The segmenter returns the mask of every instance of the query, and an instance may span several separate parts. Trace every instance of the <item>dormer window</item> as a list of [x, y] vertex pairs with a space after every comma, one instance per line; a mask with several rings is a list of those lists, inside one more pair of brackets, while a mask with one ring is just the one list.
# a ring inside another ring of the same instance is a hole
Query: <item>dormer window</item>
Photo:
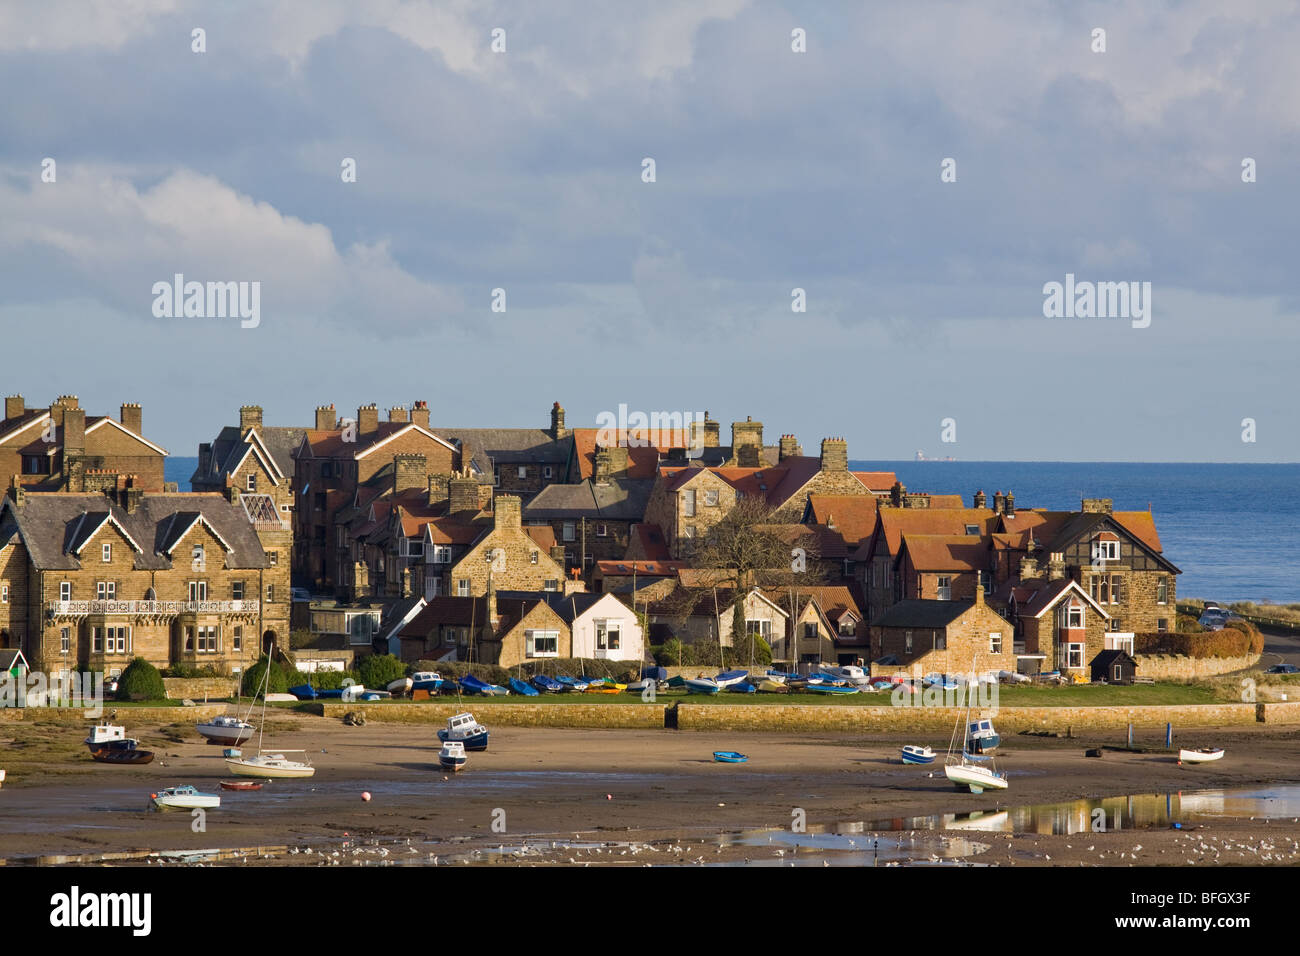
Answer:
[[112, 558], [112, 547], [111, 543], [104, 543], [102, 546], [102, 560], [105, 564], [111, 562]]
[[973, 524], [966, 524], [965, 527], [965, 535], [978, 535], [978, 526]]
[[1120, 542], [1116, 536], [1108, 533], [1095, 538], [1092, 543], [1092, 558], [1094, 562], [1118, 561], [1120, 557]]

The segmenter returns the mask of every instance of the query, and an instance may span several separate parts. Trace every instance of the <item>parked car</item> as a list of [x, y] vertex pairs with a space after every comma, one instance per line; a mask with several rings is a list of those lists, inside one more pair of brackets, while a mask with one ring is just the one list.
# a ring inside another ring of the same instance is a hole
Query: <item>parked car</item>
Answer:
[[1222, 630], [1227, 621], [1232, 616], [1221, 608], [1215, 607], [1213, 608], [1207, 608], [1197, 621], [1203, 629], [1213, 631]]
[[1287, 674], [1300, 673], [1300, 666], [1288, 664], [1279, 664], [1268, 668], [1264, 673], [1273, 674]]

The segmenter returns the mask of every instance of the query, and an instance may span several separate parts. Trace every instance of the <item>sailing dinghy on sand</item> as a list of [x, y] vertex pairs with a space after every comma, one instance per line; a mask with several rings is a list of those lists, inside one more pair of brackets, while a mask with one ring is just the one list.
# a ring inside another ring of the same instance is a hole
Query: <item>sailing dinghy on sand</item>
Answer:
[[[232, 773], [240, 776], [264, 778], [308, 778], [314, 776], [315, 770], [305, 759], [305, 750], [280, 750], [264, 754], [262, 744], [266, 716], [265, 712], [273, 647], [268, 655], [264, 678], [262, 716], [258, 728], [258, 753], [252, 757], [236, 756], [228, 757], [224, 760]], [[304, 760], [290, 760], [285, 754], [304, 754]], [[251, 716], [252, 704], [249, 709]]]
[[[974, 693], [975, 660], [972, 664], [972, 680], [966, 683], [967, 709], [964, 721], [960, 716], [954, 730], [944, 768], [946, 777], [960, 789], [968, 788], [972, 794], [980, 794], [987, 790], [1007, 790], [1009, 785], [1004, 774], [998, 773], [991, 756], [968, 752], [968, 739], [964, 731], [970, 724], [970, 714]], [[959, 756], [954, 753], [960, 735], [961, 749]]]

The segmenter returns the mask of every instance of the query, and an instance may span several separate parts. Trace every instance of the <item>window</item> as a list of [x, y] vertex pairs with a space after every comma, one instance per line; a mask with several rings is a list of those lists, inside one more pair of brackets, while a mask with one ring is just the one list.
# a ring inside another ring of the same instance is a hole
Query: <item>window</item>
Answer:
[[102, 561], [105, 563], [111, 562], [112, 558], [112, 547], [111, 543], [104, 543], [102, 546]]
[[1112, 617], [1108, 623], [1108, 630], [1112, 632], [1119, 632], [1123, 631], [1122, 622], [1120, 619]]
[[243, 633], [243, 625], [234, 625], [232, 633], [232, 648], [234, 652], [238, 653], [242, 651]]
[[1158, 579], [1156, 593], [1156, 602], [1159, 604], [1168, 604], [1168, 578], [1163, 576]]
[[527, 478], [527, 472], [528, 470], [526, 466], [518, 466], [517, 474], [518, 478], [523, 479]]
[[608, 529], [606, 524], [598, 524], [596, 527], [596, 537], [608, 537]]
[[494, 487], [499, 486], [500, 484], [500, 466], [494, 465], [493, 472], [493, 483]]
[[1106, 604], [1110, 603], [1110, 597], [1109, 578], [1105, 575], [1091, 577], [1090, 588], [1091, 596], [1094, 601], [1099, 604]]
[[435, 545], [433, 549], [433, 563], [451, 563], [451, 546]]
[[549, 591], [559, 591], [559, 583], [558, 579], [547, 579], [545, 583], [544, 590]]
[[459, 579], [457, 582], [457, 596], [466, 597], [470, 595], [470, 579]]
[[992, 654], [1002, 654], [1002, 636], [1000, 632], [993, 632], [989, 634], [989, 652]]
[[92, 649], [93, 653], [124, 654], [130, 650], [129, 633], [130, 629], [125, 626], [115, 626], [103, 627], [97, 626], [92, 628]]
[[269, 565], [273, 567], [278, 566], [278, 551], [267, 551], [266, 555]]
[[905, 653], [911, 654], [913, 647], [913, 632], [909, 630], [904, 632]]
[[933, 650], [940, 651], [946, 650], [946, 631], [936, 631], [934, 634], [933, 645]]
[[1112, 671], [1112, 681], [1119, 682], [1123, 680], [1122, 670], [1122, 666], [1118, 664], [1114, 664]]
[[813, 622], [804, 622], [803, 627], [803, 637], [806, 639], [816, 639], [818, 635], [817, 625]]
[[104, 628], [96, 626], [92, 628], [92, 653], [103, 653]]
[[1121, 603], [1121, 593], [1122, 581], [1121, 576], [1117, 574], [1110, 575], [1110, 604], [1117, 605]]
[[200, 625], [197, 629], [197, 647], [196, 649], [198, 653], [214, 653], [218, 650], [217, 643], [217, 634], [218, 628], [214, 625]]
[[685, 516], [694, 516], [696, 512], [696, 494], [694, 490], [687, 490], [682, 493], [682, 511]]
[[60, 630], [60, 653], [65, 655], [70, 653], [70, 627], [62, 627]]
[[712, 507], [718, 506], [719, 502], [719, 494], [717, 490], [705, 490], [704, 500], [705, 506]]
[[620, 649], [620, 622], [612, 620], [596, 620], [596, 650], [615, 651]]
[[1168, 630], [1168, 619], [1164, 618], [1160, 618], [1157, 622], [1157, 629], [1160, 633]]
[[422, 539], [407, 538], [403, 539], [406, 550], [406, 556], [411, 557], [423, 557], [424, 553], [424, 544]]
[[552, 466], [544, 466], [543, 472], [544, 478], [549, 479], [553, 478], [553, 470]]
[[59, 584], [60, 591], [59, 592], [60, 595], [59, 600], [62, 602], [67, 602], [71, 600], [71, 582], [64, 581]]
[[115, 600], [115, 582], [101, 582], [96, 583], [96, 595], [98, 601]]
[[232, 592], [231, 596], [233, 601], [242, 601], [244, 598], [244, 581], [233, 581], [231, 587]]
[[249, 492], [256, 491], [257, 484], [256, 474], [254, 473], [247, 476], [246, 487]]
[[978, 526], [973, 524], [965, 524], [965, 535], [977, 535], [979, 532]]
[[559, 653], [558, 649], [559, 631], [525, 630], [525, 656], [531, 658], [542, 657], [558, 657]]
[[952, 600], [951, 580], [951, 576], [943, 575], [937, 577], [936, 595], [938, 600]]
[[530, 552], [530, 564], [537, 565], [539, 561], [539, 552], [535, 550]]
[[574, 522], [564, 522], [562, 526], [562, 541], [571, 542], [576, 539], [576, 526]]
[[1093, 543], [1092, 555], [1094, 560], [1099, 561], [1115, 561], [1119, 560], [1119, 544], [1118, 540], [1106, 540], [1096, 539]]
[[268, 584], [266, 587], [266, 601], [269, 603], [274, 603], [275, 599], [275, 590], [273, 584]]
[[771, 633], [771, 621], [768, 619], [746, 619], [746, 634], [750, 636], [758, 636], [770, 641]]
[[190, 602], [199, 602], [207, 600], [207, 581], [190, 581], [188, 587]]
[[7, 604], [9, 601], [9, 586], [7, 582], [0, 583], [0, 604]]
[[47, 474], [51, 474], [51, 466], [50, 457], [43, 455], [24, 455], [22, 458], [22, 473], [30, 475]]
[[853, 558], [845, 558], [842, 562], [842, 577], [849, 578], [853, 576]]
[[1069, 668], [1082, 668], [1083, 662], [1084, 644], [1080, 643], [1069, 643], [1067, 646], [1067, 659], [1066, 666]]
[[1066, 627], [1072, 629], [1078, 629], [1083, 628], [1083, 609], [1081, 605], [1075, 604], [1070, 604], [1066, 610]]

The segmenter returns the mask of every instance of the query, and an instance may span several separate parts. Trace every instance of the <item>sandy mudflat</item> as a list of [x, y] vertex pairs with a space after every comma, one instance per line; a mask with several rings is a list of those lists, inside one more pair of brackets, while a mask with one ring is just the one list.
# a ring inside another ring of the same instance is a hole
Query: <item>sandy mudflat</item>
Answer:
[[[1107, 751], [1102, 759], [1084, 758], [1085, 747], [1118, 743], [1117, 736], [1067, 740], [1012, 736], [999, 753], [999, 768], [1010, 774], [1011, 790], [1000, 795], [959, 793], [943, 776], [941, 767], [904, 766], [896, 758], [900, 742], [926, 743], [943, 750], [948, 741], [630, 730], [493, 729], [490, 751], [471, 754], [467, 771], [450, 776], [437, 769], [434, 727], [379, 723], [352, 729], [333, 719], [276, 715], [274, 744], [306, 749], [318, 771], [310, 781], [271, 781], [260, 793], [222, 793], [223, 806], [208, 815], [206, 832], [192, 833], [189, 814], [146, 812], [150, 791], [186, 782], [219, 793], [218, 780], [231, 778], [216, 746], [201, 744], [191, 728], [130, 725], [127, 731], [159, 754], [151, 766], [123, 767], [95, 764], [79, 743], [85, 731], [32, 721], [0, 724], [0, 762], [10, 777], [0, 791], [0, 857], [228, 847], [287, 846], [314, 852], [278, 854], [278, 862], [313, 863], [340, 850], [343, 861], [429, 861], [508, 842], [655, 843], [630, 854], [607, 848], [554, 848], [535, 862], [736, 862], [780, 859], [781, 833], [761, 846], [720, 846], [719, 834], [768, 828], [790, 831], [795, 807], [805, 811], [808, 830], [870, 833], [891, 826], [905, 830], [880, 839], [901, 843], [915, 825], [906, 818], [1136, 794], [1161, 794], [1136, 808], [1139, 818], [1166, 793], [1300, 781], [1300, 731], [1272, 729], [1181, 730], [1176, 744], [1225, 746], [1229, 755], [1214, 765], [1181, 768], [1165, 753], [1137, 754]], [[1267, 821], [1183, 811], [1181, 832], [1162, 820], [1136, 831], [1059, 833], [948, 832], [976, 843], [967, 860], [1004, 865], [1266, 863], [1300, 861], [1300, 824], [1289, 818]], [[744, 766], [714, 763], [713, 750], [740, 750], [751, 758]], [[943, 837], [933, 832], [921, 835], [927, 849]], [[849, 851], [844, 839], [831, 838], [830, 850]], [[1155, 747], [1161, 742], [1149, 734], [1138, 742]], [[504, 833], [492, 831], [504, 812]]]

